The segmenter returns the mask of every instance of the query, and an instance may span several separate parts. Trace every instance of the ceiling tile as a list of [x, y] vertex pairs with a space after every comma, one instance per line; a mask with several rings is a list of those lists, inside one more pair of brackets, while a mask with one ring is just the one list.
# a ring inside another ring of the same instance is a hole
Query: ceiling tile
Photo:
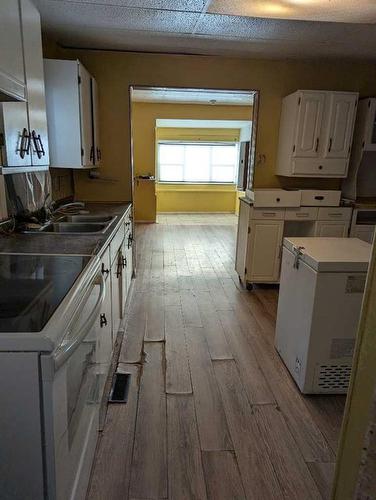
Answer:
[[54, 26], [76, 26], [81, 27], [88, 26], [102, 28], [125, 29], [123, 30], [142, 31], [169, 32], [191, 32], [200, 15], [199, 13], [181, 12], [177, 16], [176, 12], [161, 10], [156, 10], [137, 8], [125, 8], [120, 6], [91, 4], [85, 3], [77, 3], [70, 1], [62, 1], [36, 0], [35, 2], [41, 13], [43, 26], [50, 28]]
[[326, 1], [320, 0], [267, 0], [212, 0], [208, 10], [209, 12], [244, 16], [268, 18], [321, 21], [359, 23], [371, 23], [376, 22], [376, 2], [373, 0], [333, 0]]
[[371, 44], [376, 48], [376, 25], [371, 24], [363, 25], [344, 23], [331, 23], [304, 21], [298, 21], [267, 19], [236, 16], [231, 16], [215, 14], [207, 14], [201, 17], [196, 27], [195, 32], [199, 34], [211, 36], [230, 38], [241, 38], [271, 40], [279, 41], [284, 40], [296, 41], [298, 43], [315, 41], [316, 43], [348, 41], [351, 36], [354, 42], [364, 40]]
[[[193, 12], [201, 12], [205, 4], [205, 0], [65, 0], [74, 3], [87, 3], [110, 6], [110, 5], [127, 7], [151, 9]], [[56, 1], [63, 1], [61, 0], [53, 0]]]

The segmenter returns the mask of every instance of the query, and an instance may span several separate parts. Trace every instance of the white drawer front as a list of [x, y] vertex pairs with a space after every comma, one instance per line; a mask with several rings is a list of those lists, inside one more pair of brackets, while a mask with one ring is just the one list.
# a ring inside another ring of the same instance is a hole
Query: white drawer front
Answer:
[[316, 220], [318, 215], [318, 208], [314, 207], [302, 207], [298, 209], [286, 209], [285, 214], [285, 220]]
[[297, 158], [292, 161], [292, 172], [293, 176], [314, 177], [347, 177], [348, 160], [344, 159], [326, 159], [304, 158]]
[[113, 238], [110, 243], [110, 256], [111, 266], [116, 256], [118, 250], [123, 241], [125, 234], [125, 228], [124, 224], [121, 224], [117, 232]]
[[285, 216], [285, 209], [283, 208], [253, 208], [251, 212], [251, 219], [281, 219], [283, 220]]
[[321, 207], [323, 208], [319, 208], [318, 216], [318, 220], [335, 220], [350, 221], [352, 213], [352, 207], [335, 207], [331, 208], [325, 207]]
[[254, 203], [254, 207], [299, 207], [301, 200], [301, 190], [295, 190], [289, 191], [281, 189], [256, 189], [253, 195]]
[[340, 205], [341, 191], [339, 190], [302, 190], [301, 205], [311, 207], [315, 206], [336, 207]]

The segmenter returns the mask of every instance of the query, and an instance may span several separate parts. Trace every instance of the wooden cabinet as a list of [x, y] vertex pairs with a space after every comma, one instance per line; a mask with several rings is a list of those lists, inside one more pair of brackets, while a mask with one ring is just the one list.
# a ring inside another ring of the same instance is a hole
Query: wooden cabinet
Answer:
[[326, 141], [324, 149], [324, 158], [349, 158], [356, 112], [358, 95], [353, 93], [346, 93], [336, 92], [330, 94], [328, 106], [328, 128], [326, 137]]
[[263, 282], [265, 283], [278, 281], [279, 275], [281, 251], [284, 221], [259, 220], [255, 220], [250, 222], [249, 245], [249, 251], [247, 259], [246, 272], [247, 281], [254, 282]]
[[114, 344], [117, 334], [119, 330], [120, 323], [122, 315], [122, 282], [123, 278], [122, 273], [122, 254], [120, 247], [113, 263], [111, 267], [111, 292], [112, 314], [112, 340]]
[[313, 91], [299, 90], [283, 99], [280, 123], [279, 140], [276, 174], [291, 177], [346, 177], [351, 147], [358, 98], [358, 94], [353, 92]]
[[[2, 136], [1, 147], [1, 165], [5, 168], [4, 172], [35, 170], [43, 170], [49, 167], [49, 151], [47, 129], [43, 64], [40, 18], [39, 13], [30, 0], [20, 0], [20, 8], [23, 43], [24, 66], [25, 70], [27, 93], [27, 102], [5, 102], [0, 105], [0, 132]], [[13, 170], [5, 170], [9, 167]], [[12, 169], [17, 166], [17, 170]]]
[[318, 207], [254, 208], [251, 202], [245, 199], [241, 199], [240, 204], [236, 251], [235, 268], [240, 280], [247, 285], [254, 283], [279, 283], [281, 251], [284, 237], [348, 237], [349, 226], [352, 214], [352, 208], [346, 207]]
[[21, 7], [22, 27], [24, 46], [25, 69], [27, 90], [27, 100], [28, 128], [30, 136], [30, 143], [31, 165], [35, 167], [49, 165], [49, 151], [45, 94], [44, 76], [42, 46], [40, 17], [39, 13], [30, 0], [20, 0]]
[[24, 69], [23, 50], [20, 12], [18, 0], [1, 0], [0, 5], [0, 100], [26, 100], [26, 86]]
[[321, 131], [323, 114], [325, 102], [325, 93], [319, 92], [302, 92], [297, 98], [297, 111], [295, 141], [293, 147], [293, 157], [310, 158], [317, 158], [319, 155], [319, 140]]
[[347, 237], [349, 229], [349, 223], [341, 221], [317, 221], [315, 224], [315, 229], [314, 236], [321, 237]]
[[248, 203], [240, 201], [239, 211], [239, 215], [237, 231], [236, 257], [235, 262], [235, 269], [241, 281], [245, 281], [246, 265], [248, 246], [249, 223], [250, 215], [250, 207]]
[[55, 168], [93, 168], [99, 165], [101, 157], [99, 138], [98, 115], [98, 93], [95, 81], [80, 61], [45, 59], [44, 63], [45, 75], [48, 127], [50, 142], [50, 150], [51, 166]]

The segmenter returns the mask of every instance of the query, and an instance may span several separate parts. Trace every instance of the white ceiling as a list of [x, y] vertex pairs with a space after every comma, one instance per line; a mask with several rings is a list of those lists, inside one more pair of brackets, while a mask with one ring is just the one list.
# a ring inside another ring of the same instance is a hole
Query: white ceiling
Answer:
[[148, 102], [171, 103], [197, 104], [218, 105], [237, 105], [242, 106], [251, 105], [253, 102], [253, 93], [217, 91], [190, 89], [156, 88], [148, 89], [138, 89], [132, 89], [132, 100], [136, 102]]
[[72, 0], [33, 0], [41, 12], [43, 29], [64, 46], [118, 50], [227, 55], [244, 57], [321, 58], [339, 57], [376, 60], [376, 0], [370, 0]]

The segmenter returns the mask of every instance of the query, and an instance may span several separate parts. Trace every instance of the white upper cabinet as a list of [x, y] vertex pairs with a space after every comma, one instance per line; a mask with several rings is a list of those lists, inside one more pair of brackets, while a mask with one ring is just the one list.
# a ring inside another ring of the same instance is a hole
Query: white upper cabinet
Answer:
[[25, 100], [26, 96], [26, 90], [23, 55], [20, 10], [18, 0], [1, 0], [0, 3], [0, 101], [15, 100]]
[[27, 102], [30, 142], [31, 165], [35, 167], [49, 165], [49, 153], [47, 125], [43, 61], [41, 31], [40, 17], [39, 13], [30, 0], [21, 0], [21, 11], [24, 48], [25, 68], [27, 91]]
[[94, 147], [94, 162], [96, 166], [99, 166], [101, 162], [101, 157], [102, 157], [100, 141], [99, 126], [99, 108], [98, 87], [96, 81], [92, 76], [91, 78], [91, 93], [92, 99], [93, 121], [93, 125]]
[[97, 95], [95, 81], [79, 60], [66, 60], [44, 59], [46, 94], [51, 166], [55, 168], [92, 168], [98, 166], [98, 155], [96, 151], [97, 146], [100, 152], [98, 128]]
[[277, 165], [277, 175], [293, 177], [346, 177], [351, 147], [358, 98], [358, 94], [353, 92], [313, 91], [299, 90], [283, 99], [280, 126]]
[[44, 85], [43, 63], [40, 18], [39, 13], [30, 0], [20, 0], [19, 6], [23, 44], [21, 48], [22, 66], [25, 70], [26, 82], [26, 102], [6, 102], [0, 103], [0, 163], [3, 168], [3, 173], [8, 173], [32, 170], [43, 170], [48, 168], [49, 164], [47, 124]]
[[350, 153], [352, 138], [357, 106], [357, 94], [335, 92], [330, 95], [328, 122], [328, 128], [324, 153], [325, 158], [348, 158]]
[[325, 103], [325, 93], [313, 92], [304, 92], [298, 98], [298, 111], [295, 143], [293, 147], [293, 157], [311, 158], [315, 158], [319, 156], [318, 147], [319, 149], [319, 141], [322, 123], [323, 112]]

